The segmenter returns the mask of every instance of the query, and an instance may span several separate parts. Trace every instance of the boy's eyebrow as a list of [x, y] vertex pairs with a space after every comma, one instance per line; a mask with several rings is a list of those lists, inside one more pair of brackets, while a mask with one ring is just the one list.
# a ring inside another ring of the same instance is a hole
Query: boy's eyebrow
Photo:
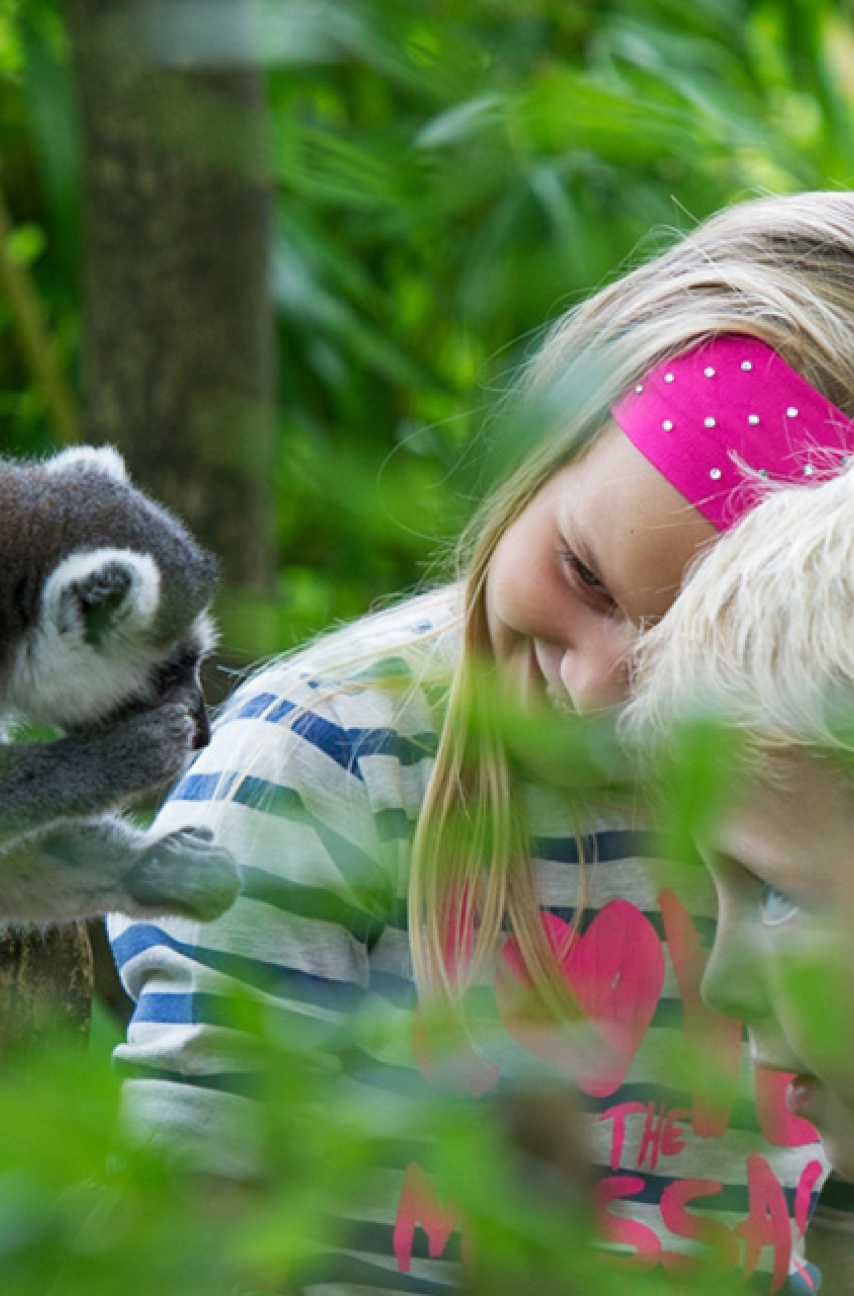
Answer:
[[715, 861], [729, 869], [734, 869], [747, 874], [757, 882], [763, 883], [767, 880], [752, 867], [743, 857], [723, 848], [712, 845], [707, 848], [707, 854], [712, 856]]
[[[775, 868], [773, 862], [760, 857], [750, 862], [742, 855], [737, 855], [721, 847], [711, 846], [711, 853], [716, 861], [728, 868], [734, 868], [746, 874], [758, 884], [777, 887], [796, 895], [804, 891], [804, 880], [798, 873], [793, 877], [790, 872], [791, 861], [778, 861], [779, 867]], [[771, 876], [768, 876], [768, 867], [770, 863]]]

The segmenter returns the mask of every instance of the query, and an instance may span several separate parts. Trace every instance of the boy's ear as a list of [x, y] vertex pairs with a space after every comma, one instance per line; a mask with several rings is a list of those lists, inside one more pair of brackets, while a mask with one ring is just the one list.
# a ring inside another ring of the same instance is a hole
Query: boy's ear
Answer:
[[159, 603], [160, 576], [151, 556], [130, 551], [104, 549], [70, 557], [59, 564], [46, 583], [44, 595], [44, 614], [61, 635], [74, 635], [98, 649], [115, 636], [125, 637], [147, 630], [153, 622]]

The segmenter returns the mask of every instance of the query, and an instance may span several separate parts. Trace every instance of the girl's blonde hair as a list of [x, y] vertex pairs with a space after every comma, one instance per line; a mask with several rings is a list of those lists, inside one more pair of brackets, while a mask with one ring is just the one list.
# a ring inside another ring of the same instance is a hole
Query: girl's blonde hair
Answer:
[[[462, 538], [459, 554], [465, 589], [463, 641], [436, 761], [417, 828], [410, 881], [410, 928], [415, 974], [422, 995], [452, 1004], [459, 989], [459, 967], [465, 964], [472, 979], [495, 952], [503, 929], [513, 932], [534, 987], [557, 1013], [568, 1010], [566, 986], [541, 924], [521, 794], [522, 778], [503, 748], [497, 718], [490, 724], [492, 661], [485, 608], [486, 579], [497, 543], [546, 481], [573, 459], [607, 426], [612, 403], [653, 366], [719, 333], [741, 333], [763, 340], [845, 412], [854, 417], [854, 194], [816, 192], [748, 201], [720, 212], [662, 255], [628, 273], [558, 321], [529, 367], [507, 417], [526, 444], [517, 467], [483, 505]], [[463, 897], [467, 921], [448, 924], [449, 910]]]
[[623, 731], [634, 740], [653, 744], [665, 738], [675, 720], [703, 714], [742, 732], [747, 755], [809, 749], [826, 754], [852, 750], [852, 703], [854, 699], [854, 468], [819, 484], [777, 488], [697, 564], [678, 599], [658, 625], [642, 635], [634, 654], [633, 696], [622, 717]]

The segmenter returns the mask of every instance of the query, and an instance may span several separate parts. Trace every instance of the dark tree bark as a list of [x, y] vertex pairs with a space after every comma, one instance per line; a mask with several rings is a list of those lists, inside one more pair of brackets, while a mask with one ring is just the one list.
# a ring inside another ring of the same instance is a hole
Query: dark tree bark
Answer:
[[[264, 94], [260, 77], [250, 63], [212, 70], [167, 68], [153, 47], [168, 54], [170, 7], [119, 0], [65, 0], [77, 91], [83, 175], [81, 435], [84, 442], [116, 444], [124, 454], [136, 481], [183, 516], [202, 541], [220, 556], [225, 581], [253, 592], [267, 593], [273, 585], [273, 325], [267, 273], [271, 193], [267, 174]], [[84, 924], [54, 929], [0, 930], [0, 1048], [30, 1042], [61, 1020], [86, 1033], [93, 980], [92, 954]], [[195, 0], [196, 19], [226, 14], [216, 0]], [[249, 20], [242, 0], [231, 0], [226, 16], [232, 28]], [[109, 973], [102, 957], [99, 980]]]
[[[123, 451], [138, 482], [176, 510], [221, 558], [226, 580], [251, 591], [270, 592], [274, 574], [272, 503], [274, 378], [273, 321], [268, 289], [268, 255], [271, 191], [268, 175], [264, 87], [256, 69], [247, 64], [213, 70], [163, 67], [170, 50], [170, 5], [135, 4], [125, 0], [65, 0], [75, 68], [83, 152], [84, 204], [82, 372], [82, 434], [85, 441], [114, 443]], [[195, 15], [216, 24], [225, 13], [216, 0], [194, 0]], [[230, 26], [250, 20], [242, 0], [231, 0], [227, 15]], [[187, 15], [187, 4], [175, 6], [176, 22]]]
[[85, 925], [81, 923], [46, 929], [37, 927], [5, 928], [0, 936], [0, 1056], [44, 1038], [60, 1029], [85, 1039], [88, 1033], [93, 979], [93, 962]]

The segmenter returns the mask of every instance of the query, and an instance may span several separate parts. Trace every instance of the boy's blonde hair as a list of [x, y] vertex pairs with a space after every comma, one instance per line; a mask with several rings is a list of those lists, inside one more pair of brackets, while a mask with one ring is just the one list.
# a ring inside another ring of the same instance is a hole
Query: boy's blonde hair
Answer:
[[776, 489], [696, 565], [678, 599], [660, 622], [640, 639], [634, 655], [633, 697], [622, 718], [623, 729], [635, 740], [653, 741], [665, 737], [674, 720], [703, 714], [741, 732], [748, 751], [786, 751], [805, 747], [826, 753], [851, 747], [851, 709], [854, 698], [854, 471], [850, 467], [841, 476], [818, 484]]

